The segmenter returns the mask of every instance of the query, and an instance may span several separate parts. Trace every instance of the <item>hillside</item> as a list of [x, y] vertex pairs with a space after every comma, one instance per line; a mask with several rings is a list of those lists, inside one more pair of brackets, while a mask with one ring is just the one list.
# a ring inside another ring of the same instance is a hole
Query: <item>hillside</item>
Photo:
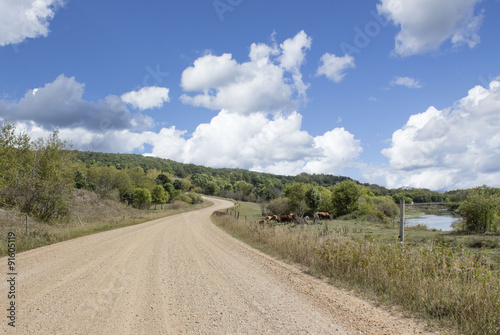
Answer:
[[[234, 168], [212, 168], [199, 165], [181, 163], [168, 159], [131, 154], [106, 153], [86, 151], [75, 151], [77, 161], [88, 167], [93, 166], [115, 167], [119, 169], [133, 169], [139, 167], [144, 171], [153, 170], [169, 174], [176, 178], [188, 178], [192, 180], [199, 175], [208, 175], [215, 181], [219, 181], [221, 191], [234, 191], [235, 182], [245, 182], [251, 184], [257, 191], [253, 200], [260, 198], [264, 200], [270, 200], [280, 196], [285, 186], [295, 183], [302, 183], [329, 188], [345, 180], [350, 180], [349, 177], [324, 174], [310, 174], [304, 173], [294, 176], [277, 175]], [[424, 189], [388, 189], [382, 186], [374, 184], [362, 184], [367, 187], [376, 195], [385, 195], [396, 196], [395, 200], [402, 198], [409, 198], [415, 202], [445, 202], [449, 195]], [[215, 194], [219, 192], [201, 192], [209, 194]], [[251, 193], [243, 192], [248, 197]], [[228, 183], [232, 185], [232, 188], [228, 187]]]

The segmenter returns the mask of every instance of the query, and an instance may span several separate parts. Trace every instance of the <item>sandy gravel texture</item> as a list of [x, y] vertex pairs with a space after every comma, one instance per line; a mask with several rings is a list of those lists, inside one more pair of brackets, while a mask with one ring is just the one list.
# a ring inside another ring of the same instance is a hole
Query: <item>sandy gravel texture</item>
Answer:
[[[301, 272], [299, 268], [276, 260], [231, 237], [212, 224], [209, 217], [212, 211], [232, 206], [230, 202], [211, 198], [214, 206], [129, 227], [80, 238], [25, 252], [16, 256], [17, 273], [16, 292], [16, 329], [7, 325], [8, 292], [9, 286], [6, 279], [0, 282], [1, 320], [0, 333], [35, 334], [309, 334], [429, 334], [422, 325], [413, 320], [396, 316], [361, 299]], [[7, 277], [7, 258], [1, 258], [2, 273]]]

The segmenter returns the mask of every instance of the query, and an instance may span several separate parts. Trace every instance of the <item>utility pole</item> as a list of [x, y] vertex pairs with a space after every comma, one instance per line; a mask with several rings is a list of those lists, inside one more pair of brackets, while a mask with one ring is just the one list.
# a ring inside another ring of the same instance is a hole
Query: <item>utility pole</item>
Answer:
[[405, 214], [405, 200], [403, 199], [401, 199], [400, 204], [400, 219], [399, 236], [399, 240], [400, 242], [404, 242], [404, 232]]

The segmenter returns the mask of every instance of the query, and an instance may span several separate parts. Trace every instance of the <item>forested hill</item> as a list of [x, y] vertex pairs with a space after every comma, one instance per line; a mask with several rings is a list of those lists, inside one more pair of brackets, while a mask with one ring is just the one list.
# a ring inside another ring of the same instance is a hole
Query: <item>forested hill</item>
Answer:
[[[114, 167], [119, 170], [126, 169], [139, 169], [144, 172], [155, 169], [158, 173], [166, 173], [175, 178], [189, 179], [193, 186], [197, 186], [197, 190], [206, 194], [233, 197], [235, 193], [245, 193], [244, 200], [263, 200], [267, 201], [281, 196], [286, 186], [296, 183], [302, 183], [327, 188], [333, 187], [339, 183], [350, 178], [343, 176], [336, 176], [324, 174], [310, 174], [304, 173], [294, 176], [288, 176], [249, 171], [241, 169], [222, 168], [218, 169], [192, 164], [179, 163], [172, 160], [133, 154], [122, 154], [85, 151], [86, 152], [76, 151], [76, 160], [88, 167], [95, 166]], [[377, 196], [392, 196], [398, 204], [400, 199], [404, 199], [408, 202], [441, 202], [449, 200], [456, 201], [463, 201], [463, 197], [453, 194], [444, 194], [424, 189], [390, 189], [374, 184], [362, 184]]]
[[187, 164], [176, 162], [172, 160], [155, 157], [151, 157], [134, 154], [126, 154], [106, 153], [86, 151], [77, 151], [76, 159], [80, 162], [88, 167], [93, 165], [98, 166], [113, 166], [119, 169], [132, 169], [138, 167], [145, 171], [155, 169], [164, 173], [168, 173], [179, 178], [185, 178], [197, 174], [209, 174], [217, 178], [222, 178], [231, 182], [240, 181], [244, 181], [256, 185], [266, 181], [275, 183], [277, 180], [283, 185], [299, 182], [326, 187], [332, 186], [342, 181], [350, 178], [341, 176], [337, 176], [322, 174], [314, 174], [312, 175], [304, 173], [294, 176], [275, 175], [267, 173], [255, 172], [242, 169], [238, 169], [224, 168], [218, 169], [192, 164]]

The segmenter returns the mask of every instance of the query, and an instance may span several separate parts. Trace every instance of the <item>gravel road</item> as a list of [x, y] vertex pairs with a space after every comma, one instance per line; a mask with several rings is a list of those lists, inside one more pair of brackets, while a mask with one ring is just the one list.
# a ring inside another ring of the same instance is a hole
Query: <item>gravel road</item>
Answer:
[[[215, 210], [232, 206], [230, 202], [211, 198], [214, 206], [129, 227], [84, 237], [33, 250], [16, 255], [15, 299], [7, 299], [10, 288], [6, 257], [0, 260], [5, 279], [0, 282], [0, 298], [2, 314], [1, 332], [23, 334], [280, 334], [429, 334], [423, 325], [413, 320], [395, 316], [324, 282], [304, 274], [296, 267], [276, 260], [229, 236], [211, 223], [209, 216]], [[15, 329], [8, 325], [9, 301], [15, 301]]]

